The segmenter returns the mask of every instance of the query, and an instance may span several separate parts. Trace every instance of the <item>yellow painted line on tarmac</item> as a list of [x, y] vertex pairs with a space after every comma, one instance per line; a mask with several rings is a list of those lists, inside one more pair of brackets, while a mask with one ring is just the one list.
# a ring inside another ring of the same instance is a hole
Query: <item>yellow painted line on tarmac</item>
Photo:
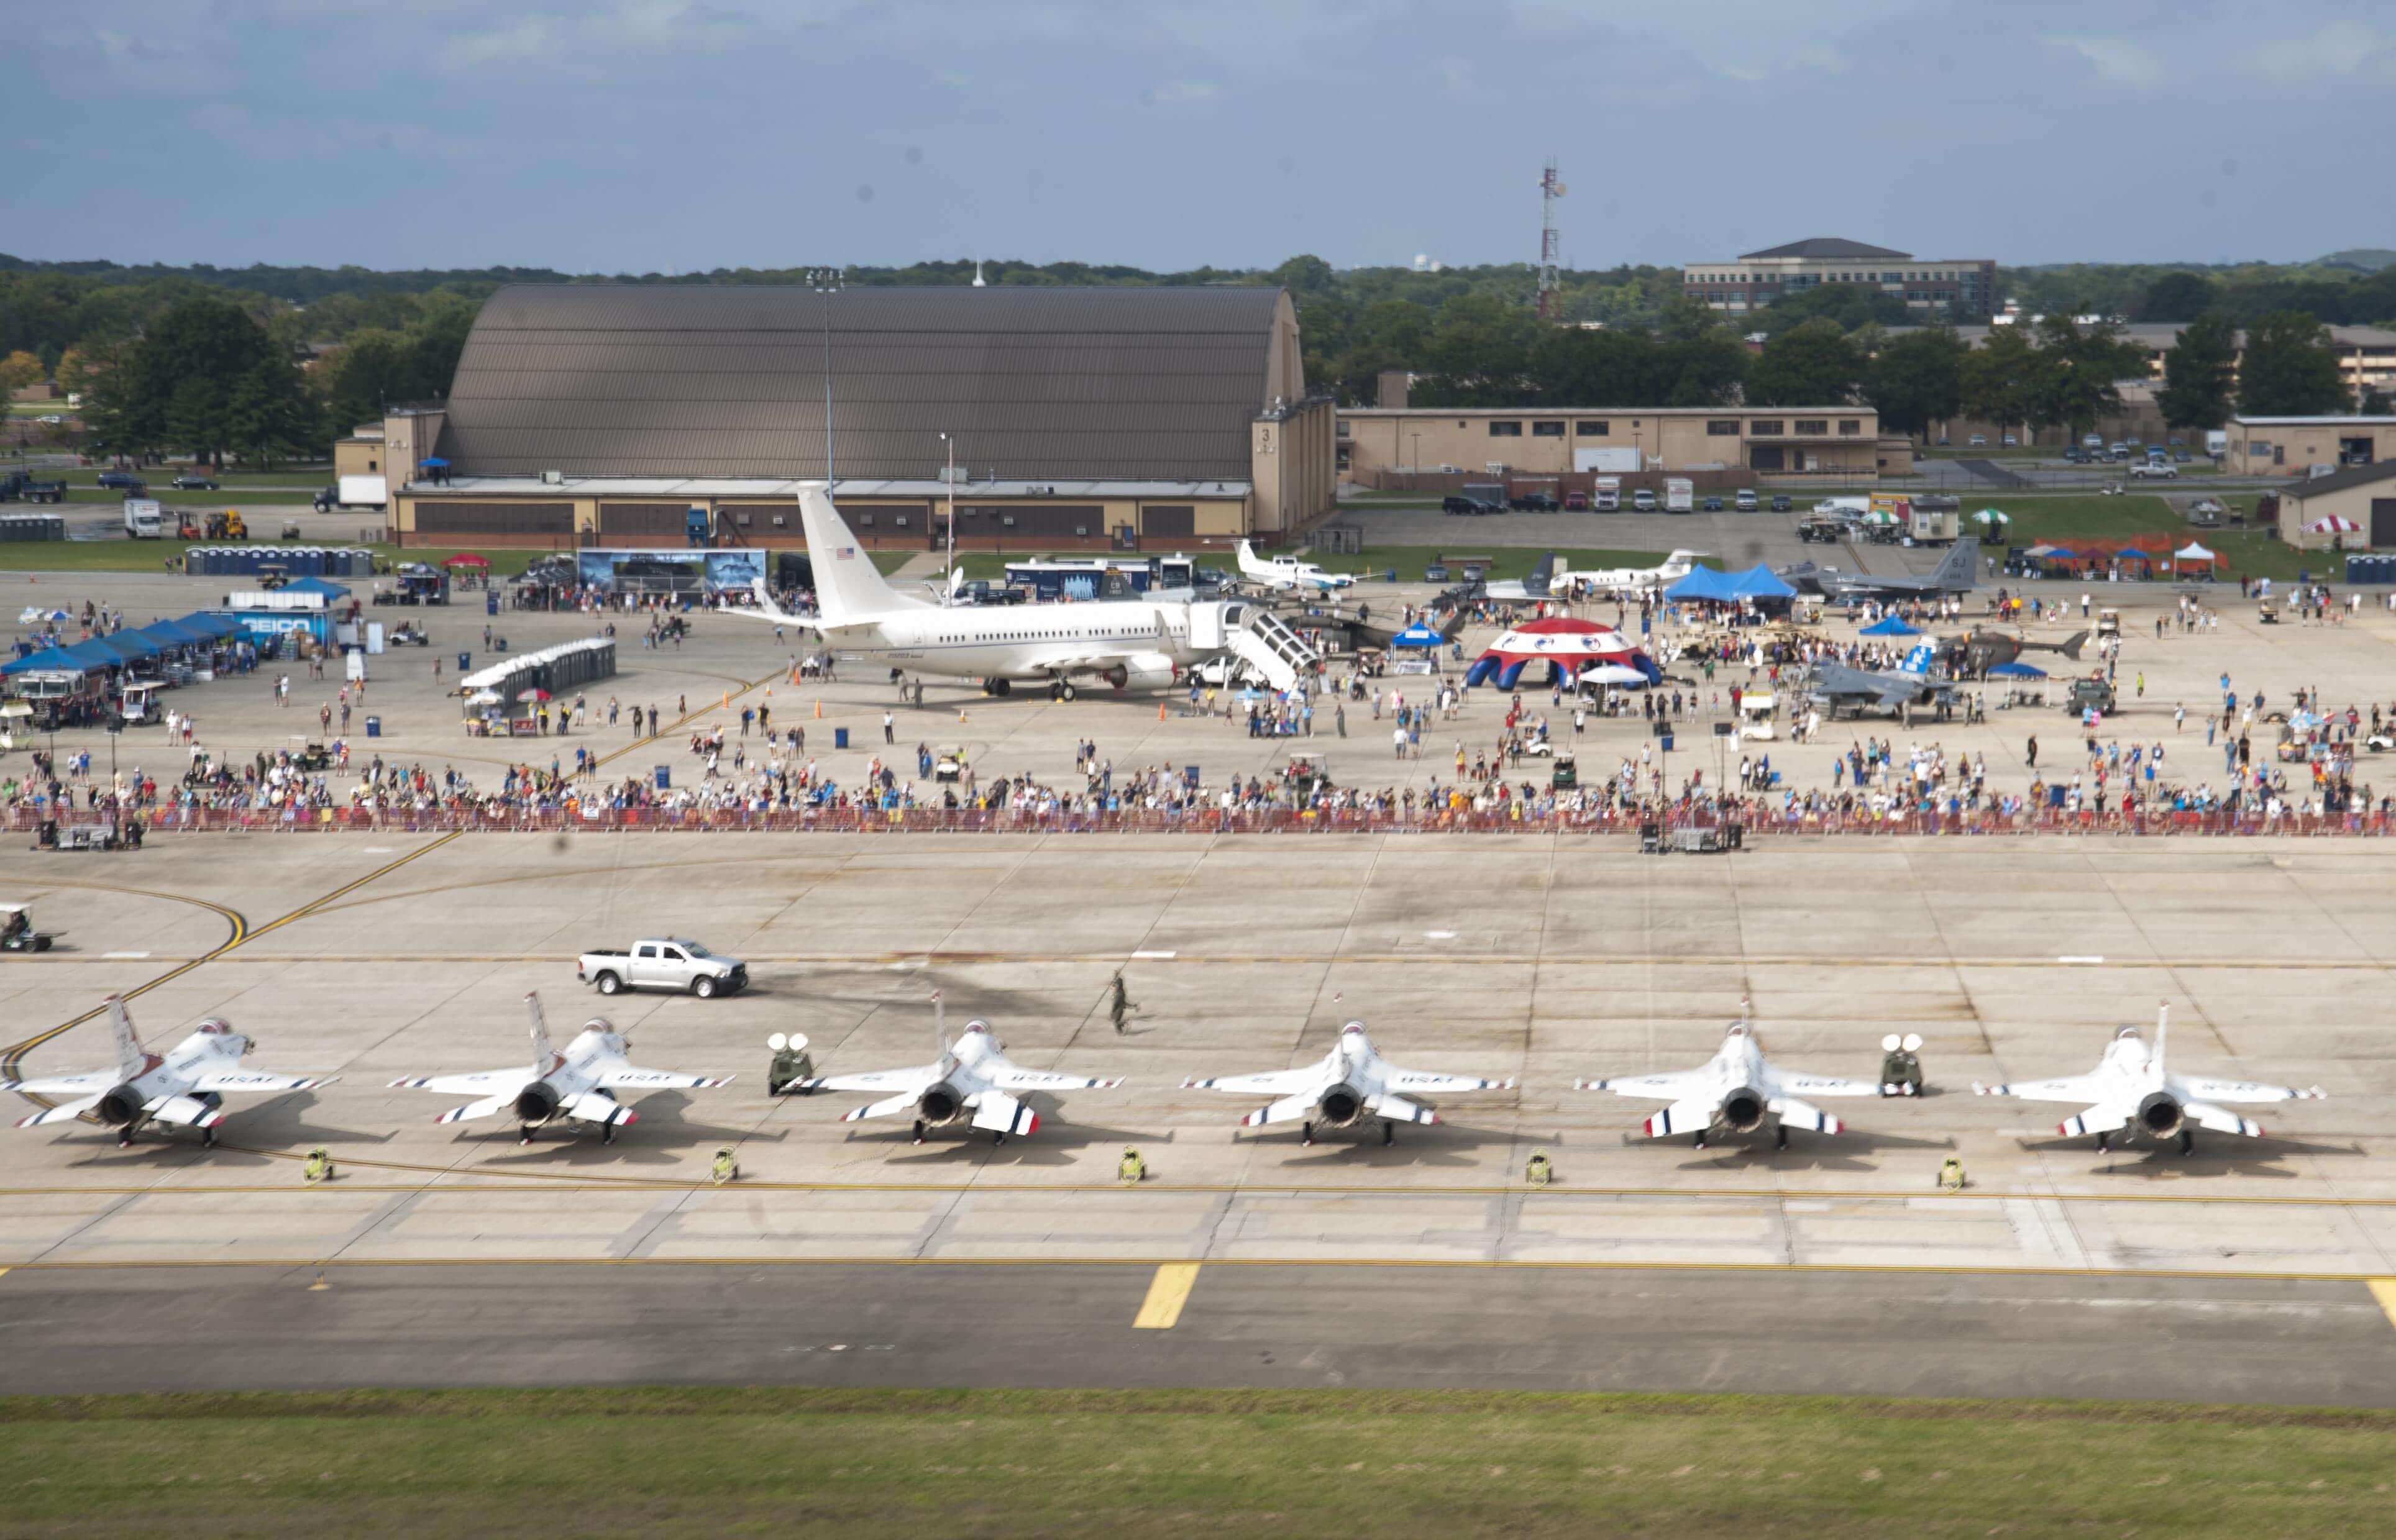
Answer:
[[2374, 1278], [2367, 1281], [2368, 1288], [2389, 1320], [2392, 1325], [2396, 1325], [2396, 1278]]
[[[1208, 1258], [1203, 1266], [1214, 1268], [1387, 1268], [1587, 1272], [1700, 1272], [1736, 1274], [1895, 1275], [1938, 1277], [2020, 1277], [2289, 1282], [2370, 1283], [2377, 1275], [2351, 1272], [1970, 1265], [1472, 1258], [1398, 1258], [1328, 1255], [1310, 1257]], [[10, 1265], [17, 1270], [78, 1272], [197, 1268], [261, 1269], [527, 1268], [1115, 1268], [1143, 1269], [1199, 1266], [1183, 1258], [1007, 1256], [782, 1256], [770, 1255], [597, 1256], [231, 1257], [28, 1261]]]
[[1134, 1329], [1168, 1330], [1176, 1325], [1199, 1274], [1200, 1265], [1193, 1263], [1170, 1263], [1158, 1267], [1142, 1305], [1133, 1322]]
[[[253, 930], [239, 913], [202, 899], [186, 900], [216, 910], [233, 922], [233, 933], [217, 948], [178, 965], [142, 984], [120, 992], [126, 1001], [137, 999], [255, 939], [307, 916], [352, 892], [457, 839], [463, 830], [454, 830]], [[53, 1029], [0, 1050], [0, 1078], [16, 1078], [18, 1068], [26, 1053], [102, 1015], [108, 1007], [102, 1003]], [[52, 1103], [27, 1093], [18, 1094], [46, 1109]], [[174, 895], [150, 894], [153, 896], [172, 898]]]
[[[1801, 1201], [1908, 1202], [1925, 1198], [1939, 1203], [2029, 1201], [2081, 1205], [2138, 1203], [2349, 1209], [2396, 1209], [2396, 1197], [2360, 1197], [2140, 1192], [2107, 1193], [1989, 1189], [1930, 1193], [1909, 1190], [1628, 1188], [1287, 1184], [1051, 1183], [807, 1182], [742, 1177], [739, 1191], [842, 1194], [1127, 1196], [1223, 1196], [1270, 1198], [1360, 1197], [1418, 1199], [1475, 1199], [1518, 1194], [1526, 1201], [1639, 1199], [1706, 1201]], [[699, 1192], [720, 1190], [718, 1184], [704, 1178], [678, 1181], [649, 1177], [572, 1176], [470, 1168], [419, 1167], [343, 1159], [337, 1166], [419, 1171], [435, 1181], [366, 1183], [345, 1180], [314, 1188], [280, 1184], [174, 1184], [0, 1187], [0, 1198], [95, 1195], [190, 1196], [281, 1194], [307, 1191], [442, 1195], [515, 1192]], [[226, 1150], [299, 1162], [300, 1153], [220, 1145]], [[443, 1177], [459, 1185], [435, 1185]]]

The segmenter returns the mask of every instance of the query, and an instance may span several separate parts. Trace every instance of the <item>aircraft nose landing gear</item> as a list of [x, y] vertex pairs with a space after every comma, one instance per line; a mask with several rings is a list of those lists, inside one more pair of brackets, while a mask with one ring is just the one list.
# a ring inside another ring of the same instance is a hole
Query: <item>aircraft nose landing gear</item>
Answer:
[[1383, 1138], [1382, 1142], [1384, 1147], [1388, 1147], [1393, 1142], [1394, 1133], [1394, 1123], [1385, 1120], [1382, 1124]]

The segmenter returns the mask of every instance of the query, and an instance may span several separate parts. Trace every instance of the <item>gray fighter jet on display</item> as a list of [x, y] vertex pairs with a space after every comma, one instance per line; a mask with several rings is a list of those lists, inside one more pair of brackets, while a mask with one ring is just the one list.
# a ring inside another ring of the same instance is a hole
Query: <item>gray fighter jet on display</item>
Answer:
[[1822, 566], [1808, 561], [1777, 569], [1776, 574], [1801, 592], [1812, 592], [1832, 601], [1876, 599], [1880, 600], [1931, 599], [1970, 591], [1976, 587], [1978, 547], [1977, 539], [1967, 538], [1958, 540], [1929, 576], [1881, 578], [1864, 574], [1846, 574], [1834, 567]]
[[1937, 652], [1931, 643], [1917, 646], [1897, 670], [1869, 670], [1827, 661], [1812, 664], [1804, 692], [1808, 698], [1825, 707], [1834, 721], [1842, 708], [1851, 709], [1858, 715], [1870, 709], [1903, 713], [1914, 708], [1951, 705], [1955, 695], [1952, 684], [1929, 672]]

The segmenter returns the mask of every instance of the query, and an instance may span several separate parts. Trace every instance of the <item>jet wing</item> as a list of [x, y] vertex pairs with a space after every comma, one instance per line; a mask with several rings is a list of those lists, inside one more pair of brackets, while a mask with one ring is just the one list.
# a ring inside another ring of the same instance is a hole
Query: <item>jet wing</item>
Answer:
[[2184, 1093], [2183, 1101], [2230, 1102], [2269, 1102], [2323, 1098], [2325, 1095], [2319, 1087], [2297, 1088], [2257, 1082], [2173, 1075], [2172, 1079]]
[[2225, 1108], [2200, 1101], [2183, 1102], [2183, 1111], [2187, 1118], [2201, 1126], [2217, 1132], [2236, 1134], [2250, 1137], [2260, 1137], [2266, 1133], [2263, 1125]]
[[1186, 1081], [1184, 1089], [1208, 1089], [1230, 1094], [1276, 1096], [1288, 1095], [1317, 1089], [1324, 1084], [1324, 1072], [1319, 1064], [1298, 1069], [1238, 1076]]
[[972, 1126], [1003, 1135], [1029, 1135], [1035, 1132], [1039, 1124], [1038, 1115], [1015, 1098], [998, 1091], [987, 1091], [975, 1099]]
[[1819, 1096], [1881, 1096], [1884, 1093], [1879, 1082], [1864, 1082], [1799, 1073], [1775, 1073], [1771, 1079], [1784, 1095], [1803, 1095]]
[[1701, 1069], [1641, 1076], [1577, 1081], [1576, 1089], [1611, 1092], [1620, 1095], [1646, 1098], [1679, 1098], [1714, 1090], [1716, 1082], [1709, 1069]]
[[1432, 1095], [1512, 1088], [1516, 1082], [1511, 1079], [1493, 1080], [1391, 1068], [1386, 1071], [1384, 1082], [1390, 1091], [1419, 1095]]
[[214, 1127], [224, 1116], [222, 1109], [188, 1094], [154, 1097], [145, 1104], [145, 1112], [157, 1122], [202, 1128]]
[[2095, 1073], [2039, 1081], [1989, 1085], [1974, 1084], [1977, 1095], [2002, 1095], [2032, 1100], [2090, 1103], [2102, 1100], [2110, 1086]]
[[799, 1082], [807, 1091], [884, 1091], [903, 1092], [909, 1098], [942, 1079], [942, 1066], [936, 1064], [921, 1067], [825, 1077]]
[[528, 1066], [448, 1076], [407, 1078], [390, 1082], [392, 1088], [420, 1089], [442, 1095], [465, 1095], [512, 1098], [526, 1086], [542, 1077]]
[[1642, 1126], [1647, 1137], [1661, 1137], [1706, 1129], [1710, 1125], [1719, 1107], [1719, 1098], [1711, 1095], [1700, 1095], [1679, 1101], [1651, 1115]]
[[71, 1121], [96, 1108], [105, 1094], [104, 1090], [74, 1101], [66, 1102], [34, 1113], [19, 1121], [16, 1126], [22, 1128]]
[[609, 1097], [592, 1092], [586, 1092], [567, 1099], [561, 1109], [566, 1115], [578, 1121], [606, 1127], [623, 1126], [638, 1121], [638, 1114]]
[[1366, 1105], [1374, 1116], [1388, 1122], [1403, 1122], [1433, 1125], [1440, 1122], [1438, 1114], [1431, 1109], [1393, 1095], [1385, 1094], [1369, 1099]]
[[990, 1084], [1008, 1091], [1106, 1089], [1120, 1086], [1123, 1082], [1122, 1078], [1094, 1079], [1024, 1069], [1010, 1065], [990, 1077]]
[[191, 1088], [193, 1092], [220, 1092], [230, 1091], [251, 1092], [289, 1091], [312, 1089], [335, 1083], [339, 1077], [311, 1077], [280, 1075], [234, 1069], [202, 1076]]
[[120, 1082], [116, 1070], [100, 1070], [80, 1074], [26, 1081], [0, 1081], [0, 1090], [45, 1095], [72, 1095], [108, 1091]]
[[596, 1077], [595, 1083], [598, 1087], [637, 1089], [692, 1089], [715, 1088], [729, 1084], [734, 1077], [711, 1078], [640, 1069], [627, 1064], [604, 1071]]

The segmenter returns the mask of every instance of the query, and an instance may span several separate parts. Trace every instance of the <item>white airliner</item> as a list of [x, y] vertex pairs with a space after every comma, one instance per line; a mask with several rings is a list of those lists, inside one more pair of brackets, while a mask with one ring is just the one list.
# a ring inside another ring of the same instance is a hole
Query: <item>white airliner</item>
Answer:
[[1554, 572], [1549, 584], [1552, 591], [1562, 593], [1578, 591], [1593, 594], [1633, 594], [1670, 584], [1687, 575], [1695, 566], [1696, 559], [1710, 553], [1675, 549], [1662, 563], [1653, 567], [1576, 570], [1567, 568]]
[[247, 1071], [238, 1066], [254, 1043], [220, 1018], [206, 1019], [166, 1056], [142, 1050], [122, 999], [111, 996], [107, 1006], [118, 1056], [114, 1069], [60, 1077], [0, 1082], [0, 1090], [73, 1098], [22, 1120], [17, 1126], [29, 1127], [88, 1116], [117, 1129], [119, 1148], [129, 1145], [144, 1122], [199, 1128], [204, 1147], [215, 1144], [224, 1091], [264, 1092], [313, 1089], [332, 1083], [337, 1077], [302, 1077]]
[[1973, 1086], [1977, 1094], [2038, 1100], [2093, 1104], [2057, 1127], [2066, 1137], [2093, 1133], [2098, 1151], [2107, 1150], [2111, 1133], [2125, 1128], [2162, 1141], [2176, 1135], [2183, 1156], [2194, 1149], [2194, 1125], [2255, 1138], [2266, 1133], [2262, 1125], [2216, 1104], [2223, 1102], [2270, 1102], [2324, 1098], [2320, 1086], [2301, 1089], [2265, 1083], [2175, 1075], [2164, 1069], [2168, 1006], [2159, 1012], [2157, 1041], [2150, 1051], [2135, 1028], [2121, 1028], [2092, 1073], [2043, 1081]]
[[1644, 1099], [1672, 1098], [1671, 1104], [1644, 1120], [1644, 1129], [1649, 1138], [1691, 1133], [1695, 1148], [1705, 1148], [1713, 1128], [1739, 1134], [1754, 1133], [1769, 1119], [1775, 1123], [1775, 1148], [1785, 1148], [1790, 1126], [1835, 1135], [1845, 1127], [1840, 1120], [1802, 1099], [1799, 1095], [1833, 1097], [1879, 1096], [1886, 1094], [1881, 1082], [1847, 1080], [1777, 1070], [1766, 1060], [1751, 1027], [1744, 1020], [1731, 1024], [1715, 1056], [1693, 1069], [1639, 1076], [1577, 1081], [1577, 1089], [1604, 1091]]
[[1184, 1089], [1209, 1089], [1234, 1095], [1277, 1098], [1242, 1119], [1242, 1126], [1254, 1127], [1300, 1121], [1303, 1144], [1311, 1145], [1317, 1124], [1344, 1129], [1376, 1118], [1381, 1122], [1384, 1146], [1392, 1141], [1396, 1122], [1437, 1123], [1438, 1113], [1408, 1096], [1513, 1088], [1516, 1081], [1484, 1079], [1401, 1069], [1379, 1056], [1360, 1021], [1346, 1022], [1336, 1043], [1320, 1062], [1298, 1068], [1254, 1074], [1184, 1082]]
[[522, 1125], [520, 1143], [531, 1144], [535, 1128], [555, 1122], [600, 1126], [605, 1143], [613, 1143], [616, 1128], [636, 1122], [638, 1115], [615, 1098], [618, 1090], [712, 1089], [729, 1084], [733, 1077], [711, 1078], [639, 1069], [626, 1061], [631, 1044], [606, 1017], [593, 1017], [560, 1055], [552, 1043], [538, 993], [526, 996], [534, 1058], [527, 1066], [446, 1076], [404, 1078], [390, 1082], [393, 1088], [424, 1089], [440, 1095], [470, 1095], [479, 1098], [443, 1113], [434, 1121], [445, 1124], [512, 1111]]
[[885, 1091], [897, 1093], [846, 1112], [841, 1121], [853, 1122], [912, 1111], [914, 1143], [923, 1144], [927, 1129], [963, 1122], [992, 1133], [994, 1145], [1012, 1134], [1029, 1135], [1039, 1127], [1040, 1117], [1010, 1092], [1111, 1089], [1123, 1083], [1121, 1079], [1091, 1079], [1022, 1068], [1010, 1061], [985, 1021], [973, 1019], [953, 1045], [947, 1039], [943, 1015], [935, 1014], [936, 1060], [930, 1064], [897, 1069], [830, 1076], [793, 1082], [789, 1091]]
[[798, 492], [803, 530], [815, 578], [819, 615], [805, 618], [779, 610], [763, 582], [756, 587], [757, 609], [729, 613], [811, 630], [841, 655], [917, 674], [977, 680], [992, 695], [1007, 695], [1016, 682], [1045, 683], [1053, 698], [1074, 698], [1077, 681], [1099, 680], [1117, 688], [1171, 686], [1187, 667], [1228, 649], [1243, 611], [1237, 604], [1133, 598], [993, 606], [944, 604], [902, 593], [884, 579], [821, 486], [806, 485]]
[[1344, 589], [1356, 582], [1352, 575], [1329, 573], [1318, 565], [1286, 555], [1259, 558], [1250, 541], [1244, 539], [1237, 544], [1238, 564], [1243, 577], [1269, 589], [1283, 591], [1308, 589], [1324, 591]]

